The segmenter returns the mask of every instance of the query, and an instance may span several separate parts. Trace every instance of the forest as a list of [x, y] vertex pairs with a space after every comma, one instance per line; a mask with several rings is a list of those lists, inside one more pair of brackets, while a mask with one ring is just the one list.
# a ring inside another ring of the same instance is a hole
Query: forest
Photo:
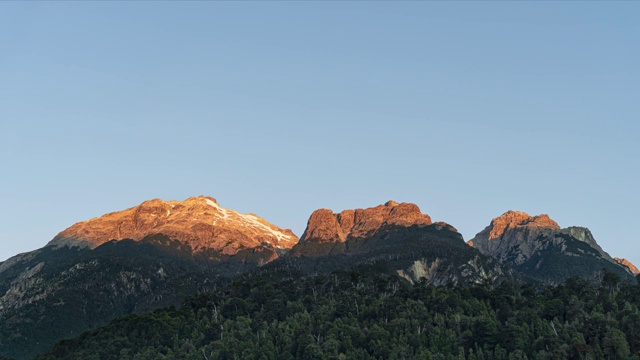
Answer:
[[309, 276], [282, 270], [250, 274], [239, 279], [226, 289], [191, 298], [180, 308], [173, 307], [119, 318], [104, 327], [85, 333], [79, 337], [63, 341], [38, 359], [254, 359], [431, 359], [435, 360], [596, 359], [640, 359], [640, 285], [624, 281], [616, 274], [604, 270], [598, 283], [572, 277], [559, 286], [535, 287], [530, 284], [517, 285], [507, 281], [497, 284], [486, 283], [470, 286], [453, 285], [435, 286], [424, 283], [411, 284], [400, 277], [381, 273], [369, 268], [360, 267], [356, 270]]

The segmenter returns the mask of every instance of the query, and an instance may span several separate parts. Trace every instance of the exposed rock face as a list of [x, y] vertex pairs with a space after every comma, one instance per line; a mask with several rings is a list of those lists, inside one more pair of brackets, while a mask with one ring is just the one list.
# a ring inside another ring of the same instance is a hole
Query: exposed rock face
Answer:
[[586, 243], [595, 249], [600, 253], [602, 257], [611, 262], [615, 262], [608, 253], [604, 251], [596, 241], [593, 236], [589, 229], [584, 227], [577, 227], [574, 226], [562, 229], [561, 228], [561, 232], [570, 236], [578, 240]]
[[414, 225], [429, 225], [433, 222], [428, 215], [422, 213], [417, 205], [409, 203], [400, 203], [389, 201], [383, 205], [364, 209], [346, 210], [336, 214], [328, 209], [320, 209], [313, 212], [308, 222], [306, 230], [300, 240], [301, 243], [312, 242], [316, 243], [335, 242], [344, 242], [349, 238], [365, 238], [373, 234], [385, 225], [409, 226]]
[[613, 261], [609, 255], [597, 244], [590, 231], [583, 227], [572, 227], [561, 229], [559, 225], [546, 214], [531, 216], [523, 212], [509, 210], [500, 216], [492, 220], [491, 224], [467, 243], [476, 248], [484, 254], [492, 256], [504, 262], [512, 262], [516, 265], [520, 265], [529, 259], [536, 251], [547, 248], [549, 244], [549, 239], [557, 245], [565, 239], [560, 234], [565, 234], [575, 239], [586, 243], [599, 252], [602, 257], [609, 261]]
[[398, 269], [397, 271], [398, 275], [413, 283], [419, 282], [420, 280], [425, 279], [428, 283], [435, 284], [435, 279], [438, 274], [438, 270], [442, 263], [442, 259], [437, 259], [431, 263], [424, 259], [420, 259], [415, 261], [406, 269]]
[[184, 201], [165, 201], [158, 199], [146, 201], [139, 205], [125, 210], [107, 214], [100, 217], [78, 223], [58, 234], [48, 245], [58, 247], [63, 245], [94, 248], [111, 240], [133, 239], [140, 240], [151, 234], [163, 234], [174, 240], [188, 244], [195, 252], [209, 249], [219, 251], [225, 254], [234, 254], [243, 249], [266, 245], [280, 249], [289, 249], [298, 242], [298, 238], [289, 229], [282, 229], [253, 214], [244, 214], [220, 207], [214, 198], [200, 196], [188, 198]]
[[494, 259], [484, 255], [466, 245], [461, 234], [452, 226], [443, 222], [432, 223], [430, 217], [420, 212], [417, 205], [390, 201], [385, 204], [365, 209], [347, 210], [336, 214], [327, 209], [321, 209], [314, 212], [309, 220], [307, 228], [299, 243], [283, 257], [269, 266], [281, 266], [286, 263], [287, 268], [298, 268], [310, 274], [340, 270], [359, 269], [367, 272], [372, 265], [378, 271], [399, 275], [411, 283], [424, 282], [435, 285], [456, 284], [477, 284], [515, 278], [513, 270], [505, 268]]
[[515, 211], [511, 210], [492, 220], [491, 224], [469, 241], [468, 244], [474, 247], [484, 254], [492, 256], [503, 262], [508, 260], [515, 255], [513, 261], [517, 264], [521, 264], [529, 258], [537, 246], [533, 241], [539, 234], [549, 234], [560, 229], [557, 223], [549, 218], [547, 215], [540, 215], [533, 217], [523, 212]]
[[557, 223], [549, 218], [548, 215], [544, 214], [533, 217], [523, 212], [515, 211], [511, 211], [511, 210], [492, 220], [488, 238], [490, 240], [499, 238], [508, 230], [519, 227], [538, 228], [560, 229]]
[[41, 285], [42, 279], [35, 276], [40, 272], [44, 265], [44, 262], [40, 262], [34, 266], [22, 272], [14, 279], [9, 288], [4, 295], [0, 296], [0, 316], [8, 309], [21, 307], [42, 299], [46, 298], [48, 294], [47, 294], [46, 290], [30, 294], [29, 298], [24, 296], [25, 293], [35, 288], [41, 289]]
[[[387, 204], [364, 210], [352, 210], [335, 214], [329, 210], [323, 209], [316, 211], [309, 221], [309, 225], [301, 241], [282, 257], [266, 267], [282, 267], [288, 269], [298, 269], [306, 274], [329, 273], [335, 271], [350, 271], [354, 269], [365, 272], [374, 271], [397, 275], [412, 283], [425, 282], [432, 285], [498, 283], [504, 280], [519, 280], [521, 276], [491, 257], [482, 254], [465, 243], [461, 234], [452, 226], [443, 222], [429, 223], [430, 219], [420, 212], [414, 204], [410, 206], [389, 202]], [[391, 214], [403, 214], [402, 210], [394, 212], [388, 208], [403, 207], [411, 211], [404, 212], [408, 217], [393, 218]], [[377, 215], [374, 222], [370, 219], [348, 220], [356, 218], [361, 213]], [[358, 224], [374, 224], [365, 230], [358, 228]], [[347, 219], [349, 226], [342, 227]], [[355, 236], [354, 234], [368, 234]]]
[[547, 283], [559, 283], [570, 277], [596, 278], [605, 269], [616, 273], [633, 282], [629, 271], [611, 258], [596, 242], [588, 228], [578, 227], [560, 228], [557, 223], [545, 215], [531, 216], [525, 213], [513, 211], [509, 211], [492, 220], [491, 224], [466, 243], [477, 249], [483, 254], [491, 256], [525, 274]]
[[482, 259], [480, 255], [475, 256], [460, 264], [452, 265], [448, 259], [436, 258], [431, 262], [424, 258], [416, 260], [409, 266], [404, 269], [397, 269], [397, 274], [413, 284], [422, 281], [435, 285], [445, 285], [450, 282], [455, 283], [463, 282], [477, 284], [481, 284], [487, 282], [493, 282], [507, 275], [499, 265], [489, 263], [486, 259]]
[[626, 259], [625, 258], [621, 258], [615, 257], [614, 259], [615, 261], [629, 269], [629, 271], [635, 275], [636, 275], [640, 274], [640, 270], [633, 264]]

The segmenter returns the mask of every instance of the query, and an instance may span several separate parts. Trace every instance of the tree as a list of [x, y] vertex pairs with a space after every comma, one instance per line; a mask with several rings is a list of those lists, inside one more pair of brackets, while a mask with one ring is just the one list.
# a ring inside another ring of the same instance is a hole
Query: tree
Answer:
[[627, 359], [630, 355], [630, 351], [629, 346], [627, 342], [625, 334], [621, 331], [612, 327], [606, 334], [603, 343], [603, 351], [607, 359], [614, 360], [623, 359]]

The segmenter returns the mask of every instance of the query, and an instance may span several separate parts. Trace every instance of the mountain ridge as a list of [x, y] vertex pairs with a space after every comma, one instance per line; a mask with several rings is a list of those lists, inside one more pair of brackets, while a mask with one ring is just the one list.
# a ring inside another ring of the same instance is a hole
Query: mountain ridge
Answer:
[[282, 229], [253, 214], [243, 214], [233, 210], [222, 208], [214, 198], [206, 196], [189, 197], [183, 201], [166, 201], [159, 199], [152, 199], [130, 208], [105, 214], [101, 216], [77, 223], [59, 233], [46, 246], [73, 246], [94, 248], [108, 241], [126, 239], [139, 240], [151, 234], [163, 234], [175, 240], [187, 243], [197, 252], [209, 249], [220, 251], [225, 254], [233, 254], [245, 248], [251, 248], [264, 244], [280, 249], [289, 249], [298, 242], [298, 238], [290, 229]]
[[306, 229], [300, 239], [300, 243], [313, 242], [319, 243], [328, 242], [344, 242], [349, 238], [364, 238], [374, 233], [382, 227], [388, 225], [410, 226], [415, 225], [432, 225], [430, 216], [422, 213], [417, 205], [410, 203], [400, 203], [390, 200], [383, 204], [373, 207], [344, 210], [339, 213], [335, 213], [329, 209], [319, 209], [314, 211], [309, 218]]
[[[104, 324], [117, 316], [179, 304], [185, 299], [229, 283], [243, 274], [297, 271], [303, 277], [336, 272], [371, 272], [400, 277], [410, 284], [455, 285], [465, 286], [483, 284], [495, 286], [505, 281], [518, 285], [530, 281], [536, 284], [557, 284], [574, 275], [600, 282], [603, 269], [616, 273], [626, 280], [636, 282], [631, 273], [634, 266], [623, 259], [612, 259], [597, 243], [587, 228], [576, 227], [562, 228], [546, 214], [533, 216], [512, 210], [492, 220], [491, 224], [466, 243], [455, 227], [443, 222], [435, 222], [415, 204], [390, 201], [373, 207], [335, 212], [328, 209], [318, 209], [311, 214], [302, 237], [298, 239], [290, 230], [282, 229], [253, 214], [244, 214], [220, 207], [213, 197], [198, 196], [179, 201], [150, 200], [133, 207], [74, 224], [61, 232], [43, 248], [14, 256], [0, 264], [0, 353], [24, 358], [44, 350], [58, 340]], [[47, 330], [63, 322], [70, 333], [60, 334]], [[43, 311], [46, 316], [35, 316]]]

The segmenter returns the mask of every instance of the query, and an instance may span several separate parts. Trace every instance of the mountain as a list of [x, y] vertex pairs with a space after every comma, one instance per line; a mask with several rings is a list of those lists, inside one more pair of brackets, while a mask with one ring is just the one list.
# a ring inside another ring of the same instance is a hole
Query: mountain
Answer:
[[316, 210], [311, 216], [301, 240], [282, 258], [266, 267], [290, 266], [308, 274], [320, 272], [345, 271], [357, 269], [399, 275], [412, 283], [423, 282], [438, 285], [450, 283], [458, 284], [497, 282], [506, 279], [513, 279], [514, 275], [512, 271], [503, 267], [496, 261], [467, 246], [455, 228], [445, 223], [439, 222], [434, 224], [429, 216], [421, 212], [418, 206], [414, 204], [390, 201], [382, 205], [364, 209], [347, 210], [337, 213], [327, 209]]
[[94, 248], [108, 241], [127, 239], [140, 240], [151, 234], [164, 234], [172, 240], [178, 241], [189, 246], [196, 252], [212, 250], [225, 254], [234, 254], [243, 249], [256, 247], [265, 244], [276, 249], [289, 249], [298, 242], [298, 238], [289, 230], [279, 228], [253, 214], [244, 214], [220, 207], [214, 198], [203, 196], [189, 198], [184, 201], [165, 201], [158, 199], [146, 201], [137, 206], [121, 211], [110, 213], [97, 218], [75, 224], [57, 235], [48, 245], [56, 247], [65, 246]]
[[[640, 343], [637, 329], [640, 285], [601, 271], [603, 267], [615, 273], [630, 276], [621, 266], [614, 264], [585, 228], [562, 229], [546, 215], [533, 217], [512, 211], [494, 220], [490, 226], [469, 242], [480, 249], [469, 246], [455, 228], [445, 223], [435, 223], [415, 205], [390, 201], [382, 205], [336, 213], [327, 209], [316, 210], [311, 216], [300, 242], [278, 259], [237, 278], [232, 285], [191, 299], [180, 309], [166, 309], [120, 318], [106, 326], [59, 343], [38, 359], [72, 359], [92, 357], [110, 359], [202, 358], [337, 359], [454, 359], [630, 359], [640, 351]], [[537, 291], [512, 269], [511, 265], [547, 283], [565, 274], [558, 271], [584, 271], [588, 276], [603, 275], [597, 282], [573, 278], [551, 289]], [[530, 264], [541, 265], [532, 270]], [[479, 249], [493, 255], [483, 255]]]
[[[334, 213], [330, 208], [313, 211], [300, 240], [290, 230], [282, 229], [257, 216], [223, 208], [213, 198], [200, 196], [180, 201], [151, 200], [134, 207], [75, 224], [59, 233], [42, 249], [16, 256], [0, 264], [0, 355], [23, 359], [44, 352], [61, 339], [75, 337], [87, 330], [99, 327], [120, 316], [179, 305], [201, 293], [219, 294], [238, 293], [221, 310], [241, 316], [252, 316], [247, 310], [260, 304], [247, 304], [243, 297], [259, 298], [278, 308], [267, 310], [270, 314], [291, 305], [303, 317], [304, 306], [269, 298], [274, 286], [295, 286], [300, 282], [307, 283], [301, 290], [308, 304], [313, 295], [314, 306], [321, 306], [316, 300], [315, 279], [324, 283], [325, 296], [333, 299], [333, 286], [343, 286], [395, 293], [402, 286], [444, 285], [472, 289], [480, 293], [502, 286], [522, 285], [526, 282], [558, 284], [570, 277], [583, 277], [614, 290], [616, 280], [612, 273], [635, 285], [634, 266], [623, 259], [613, 259], [597, 243], [588, 229], [580, 227], [562, 228], [546, 215], [531, 216], [521, 212], [510, 211], [492, 220], [491, 224], [467, 243], [454, 227], [444, 222], [435, 222], [415, 204], [390, 201], [377, 206]], [[216, 318], [218, 295], [209, 295]], [[358, 299], [352, 299], [358, 314], [359, 310]], [[111, 359], [121, 356], [112, 351]], [[375, 300], [385, 302], [386, 295]], [[56, 351], [66, 352], [64, 345]]]
[[28, 358], [47, 349], [61, 339], [78, 335], [84, 331], [107, 323], [113, 318], [134, 312], [140, 312], [180, 304], [187, 297], [222, 286], [239, 275], [277, 259], [280, 254], [298, 242], [298, 238], [289, 230], [281, 229], [252, 214], [243, 214], [220, 207], [214, 198], [200, 196], [181, 201], [150, 200], [131, 208], [78, 223], [61, 232], [44, 248], [16, 256], [0, 264], [0, 354], [20, 358]]
[[629, 269], [629, 270], [632, 274], [636, 275], [640, 274], [640, 270], [633, 264], [631, 262], [624, 258], [620, 258], [616, 257], [613, 259], [621, 265]]
[[307, 224], [305, 231], [300, 239], [300, 243], [312, 242], [316, 243], [331, 242], [345, 242], [347, 238], [365, 238], [371, 235], [384, 226], [393, 225], [405, 226], [416, 225], [432, 225], [431, 217], [421, 213], [418, 205], [407, 203], [398, 203], [392, 200], [382, 205], [364, 209], [347, 210], [334, 214], [332, 210], [326, 209], [320, 209], [313, 212]]
[[544, 282], [557, 284], [569, 277], [595, 278], [601, 275], [603, 269], [616, 273], [626, 279], [633, 280], [630, 271], [621, 266], [604, 251], [597, 243], [588, 229], [583, 227], [574, 227], [562, 228], [546, 214], [531, 216], [523, 212], [509, 211], [492, 220], [488, 226], [467, 243], [486, 255], [491, 256], [528, 276], [535, 278]]

